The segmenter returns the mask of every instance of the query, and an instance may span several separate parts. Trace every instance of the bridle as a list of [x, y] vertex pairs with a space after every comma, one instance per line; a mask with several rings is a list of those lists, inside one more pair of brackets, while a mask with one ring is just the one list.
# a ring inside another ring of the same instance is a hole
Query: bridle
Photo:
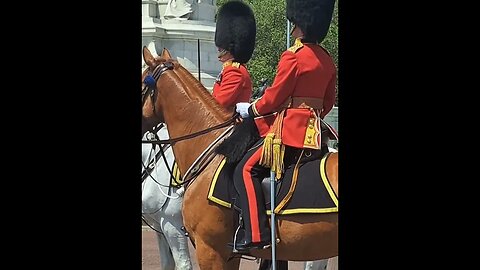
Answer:
[[[157, 119], [163, 119], [157, 114], [155, 102], [157, 94], [156, 82], [165, 71], [174, 69], [174, 64], [171, 62], [164, 62], [159, 65], [155, 66], [152, 72], [150, 67], [145, 71], [148, 71], [143, 81], [144, 85], [142, 92], [142, 107], [149, 96], [151, 100], [153, 113]], [[146, 166], [142, 161], [142, 165], [144, 169], [142, 176], [142, 183], [149, 175], [158, 185], [162, 185], [151, 175], [151, 172], [154, 168], [156, 161], [160, 154], [162, 156], [165, 165], [171, 177], [176, 181], [176, 180], [173, 176], [173, 168], [170, 167], [165, 156], [165, 151], [171, 145], [160, 145], [159, 152], [155, 155], [155, 146], [157, 145], [152, 143], [152, 151], [154, 155], [154, 159]], [[158, 141], [159, 139], [157, 133], [164, 125], [164, 123], [160, 123], [160, 125], [154, 126], [152, 128], [147, 135], [147, 140], [146, 142], [150, 143], [153, 141]]]
[[151, 72], [149, 67], [148, 72], [143, 81], [144, 85], [145, 85], [142, 90], [142, 106], [144, 105], [148, 97], [152, 98], [151, 99], [152, 105], [152, 109], [154, 114], [157, 118], [162, 119], [156, 114], [156, 109], [155, 103], [157, 92], [156, 82], [157, 82], [159, 78], [165, 71], [174, 69], [174, 64], [171, 62], [165, 62], [155, 67]]
[[[157, 89], [156, 84], [161, 75], [166, 71], [174, 69], [174, 63], [166, 61], [155, 67], [152, 72], [149, 71], [147, 76], [144, 78], [144, 82], [145, 86], [142, 90], [142, 103], [143, 105], [148, 97], [152, 98], [151, 99], [153, 111], [154, 115], [158, 118], [161, 119], [156, 113], [156, 109], [155, 102], [157, 93]], [[226, 127], [233, 123], [238, 119], [239, 115], [238, 113], [234, 113], [232, 117], [225, 122], [215, 126], [188, 135], [182, 136], [176, 138], [172, 138], [165, 140], [142, 140], [142, 143], [157, 144], [170, 144], [172, 145], [179, 141], [189, 139], [211, 132], [211, 131]]]
[[[239, 118], [239, 113], [234, 113], [234, 115], [226, 121], [215, 126], [186, 135], [175, 138], [172, 138], [164, 140], [159, 139], [156, 133], [159, 129], [154, 127], [149, 132], [154, 136], [141, 141], [143, 143], [152, 144], [154, 148], [158, 144], [162, 145], [159, 152], [164, 160], [166, 166], [172, 178], [176, 181], [175, 177], [173, 177], [173, 169], [170, 168], [167, 162], [164, 152], [169, 146], [173, 146], [176, 142], [193, 138], [210, 132], [219, 129], [229, 126]], [[157, 95], [157, 89], [156, 85], [159, 78], [165, 71], [174, 69], [174, 63], [166, 61], [155, 67], [152, 71], [148, 71], [148, 73], [143, 80], [144, 86], [142, 90], [142, 105], [144, 105], [148, 97], [151, 98], [153, 113], [159, 119], [163, 119], [157, 115], [155, 103]], [[184, 181], [176, 184], [182, 185], [187, 183], [189, 181]], [[149, 171], [144, 179], [142, 176], [142, 182], [150, 173]], [[145, 169], [146, 166], [142, 163]]]
[[[165, 165], [172, 179], [173, 175], [172, 169], [170, 168], [165, 155], [165, 151], [171, 146], [167, 144], [161, 145], [160, 146], [158, 153], [155, 153], [156, 144], [152, 144], [152, 148], [151, 152], [154, 154], [153, 159], [149, 161], [146, 166], [142, 161], [142, 166], [144, 170], [143, 170], [141, 179], [143, 183], [149, 175], [152, 178], [154, 182], [161, 186], [164, 186], [155, 179], [151, 173], [155, 168], [156, 163], [160, 156], [162, 157]], [[148, 141], [159, 140], [157, 132], [164, 127], [164, 123], [160, 123], [158, 126], [154, 127], [152, 131], [148, 131], [147, 136], [146, 136]]]

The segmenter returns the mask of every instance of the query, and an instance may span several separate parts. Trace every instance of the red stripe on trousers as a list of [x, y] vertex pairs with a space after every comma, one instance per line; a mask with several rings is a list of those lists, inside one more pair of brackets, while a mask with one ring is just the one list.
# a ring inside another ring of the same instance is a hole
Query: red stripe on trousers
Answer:
[[261, 146], [247, 161], [244, 166], [242, 171], [244, 184], [246, 189], [247, 196], [249, 207], [250, 220], [250, 224], [252, 236], [252, 242], [260, 242], [260, 233], [258, 217], [258, 212], [257, 201], [254, 188], [253, 181], [251, 177], [251, 170], [254, 165], [259, 161], [262, 148]]

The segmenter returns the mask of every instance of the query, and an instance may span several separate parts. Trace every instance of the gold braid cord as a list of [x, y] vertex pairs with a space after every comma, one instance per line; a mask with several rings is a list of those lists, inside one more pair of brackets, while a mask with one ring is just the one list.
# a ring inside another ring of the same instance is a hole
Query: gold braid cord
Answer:
[[283, 162], [285, 147], [282, 143], [282, 128], [283, 120], [286, 109], [283, 109], [277, 116], [270, 131], [265, 138], [259, 164], [267, 168], [271, 168], [271, 171], [275, 172], [275, 176], [277, 180], [281, 178], [283, 172], [284, 166]]

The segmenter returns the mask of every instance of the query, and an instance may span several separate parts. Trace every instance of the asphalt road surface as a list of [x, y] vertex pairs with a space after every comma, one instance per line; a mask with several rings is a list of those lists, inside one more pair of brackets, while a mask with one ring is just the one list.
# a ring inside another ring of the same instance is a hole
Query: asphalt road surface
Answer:
[[[154, 231], [147, 227], [142, 227], [142, 270], [160, 270], [160, 258], [158, 250], [158, 246], [155, 233]], [[259, 265], [256, 261], [252, 261], [241, 259], [240, 270], [257, 270]], [[289, 270], [303, 270], [305, 262], [289, 262]], [[193, 266], [194, 270], [200, 270], [196, 261], [194, 250], [190, 244], [190, 252]]]

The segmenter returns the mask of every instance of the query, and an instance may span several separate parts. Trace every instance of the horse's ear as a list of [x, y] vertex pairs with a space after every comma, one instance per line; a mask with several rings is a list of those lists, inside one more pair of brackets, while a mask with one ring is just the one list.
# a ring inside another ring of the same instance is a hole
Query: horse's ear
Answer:
[[169, 49], [163, 48], [161, 56], [161, 58], [168, 59], [172, 59], [172, 58], [169, 51], [167, 50]]
[[152, 55], [150, 51], [147, 47], [148, 46], [144, 46], [143, 49], [143, 58], [146, 64], [151, 67], [152, 66], [154, 65], [155, 59], [153, 55]]

